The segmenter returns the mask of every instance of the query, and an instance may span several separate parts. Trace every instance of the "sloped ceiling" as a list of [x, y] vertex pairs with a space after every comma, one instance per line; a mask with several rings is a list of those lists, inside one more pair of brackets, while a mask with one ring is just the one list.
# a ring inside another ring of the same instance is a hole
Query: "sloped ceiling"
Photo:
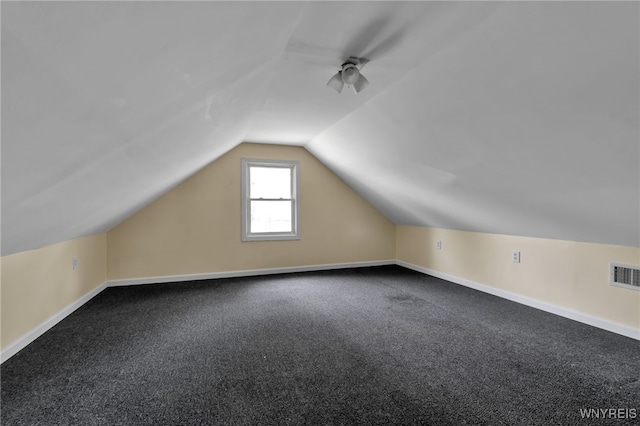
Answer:
[[[2, 2], [2, 217], [2, 255], [9, 254], [107, 230], [242, 141], [303, 145], [396, 223], [634, 246], [640, 246], [640, 45], [639, 4], [634, 2], [445, 2]], [[357, 96], [346, 89], [340, 96], [324, 85], [350, 55], [370, 58], [363, 72], [372, 84]]]

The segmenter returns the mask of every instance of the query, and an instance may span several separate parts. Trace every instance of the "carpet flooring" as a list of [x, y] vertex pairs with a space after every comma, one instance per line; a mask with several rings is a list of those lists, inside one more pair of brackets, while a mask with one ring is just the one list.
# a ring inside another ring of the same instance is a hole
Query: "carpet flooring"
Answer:
[[[640, 416], [640, 342], [396, 266], [108, 288], [1, 366], [1, 425], [289, 425], [522, 425], [637, 424]], [[622, 410], [603, 419], [602, 409]]]

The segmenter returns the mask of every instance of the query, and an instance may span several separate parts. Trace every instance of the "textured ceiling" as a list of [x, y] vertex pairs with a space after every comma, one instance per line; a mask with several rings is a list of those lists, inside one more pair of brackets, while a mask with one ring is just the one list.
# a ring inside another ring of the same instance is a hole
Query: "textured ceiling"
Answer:
[[[303, 145], [396, 223], [613, 244], [640, 246], [640, 4], [636, 2], [391, 2], [2, 2], [2, 255], [9, 254], [107, 230], [242, 141]], [[367, 57], [372, 61], [362, 70], [372, 84], [358, 95], [346, 90], [340, 96], [324, 85], [350, 55]]]

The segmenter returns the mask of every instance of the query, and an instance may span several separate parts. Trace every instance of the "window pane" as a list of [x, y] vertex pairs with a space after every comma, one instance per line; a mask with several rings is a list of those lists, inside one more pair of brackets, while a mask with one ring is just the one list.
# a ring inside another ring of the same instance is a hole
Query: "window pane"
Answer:
[[291, 168], [259, 167], [250, 167], [250, 192], [249, 197], [253, 199], [259, 198], [274, 199], [282, 198], [287, 199], [291, 198]]
[[258, 201], [254, 200], [249, 202], [251, 203], [251, 225], [250, 233], [277, 232], [292, 232], [292, 220], [291, 216], [292, 210], [292, 201]]

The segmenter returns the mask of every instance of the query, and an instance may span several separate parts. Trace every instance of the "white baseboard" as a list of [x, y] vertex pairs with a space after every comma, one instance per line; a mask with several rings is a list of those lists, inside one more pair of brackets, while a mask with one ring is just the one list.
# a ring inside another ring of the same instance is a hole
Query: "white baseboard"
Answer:
[[383, 260], [381, 261], [371, 261], [275, 268], [245, 270], [197, 274], [177, 275], [115, 280], [107, 281], [94, 289], [24, 335], [0, 352], [0, 364], [7, 360], [98, 294], [107, 287], [176, 282], [209, 279], [241, 277], [339, 269], [391, 265], [397, 265], [481, 291], [519, 303], [606, 330], [635, 339], [640, 341], [640, 330], [635, 328], [568, 309], [475, 282], [399, 260]]
[[22, 336], [16, 341], [0, 352], [0, 362], [1, 364], [31, 343], [47, 331], [83, 305], [102, 291], [107, 287], [106, 281], [69, 305], [53, 316]]
[[396, 260], [382, 260], [380, 261], [370, 261], [328, 264], [312, 265], [289, 267], [243, 270], [195, 274], [160, 276], [129, 279], [110, 280], [107, 284], [110, 287], [149, 284], [167, 283], [200, 280], [226, 278], [244, 277], [266, 275], [301, 272], [365, 267], [391, 265], [396, 265]]
[[2, 363], [17, 353], [99, 293], [107, 287], [146, 284], [164, 283], [186, 281], [209, 279], [253, 276], [313, 271], [391, 265], [396, 265], [395, 260], [383, 260], [379, 261], [371, 261], [314, 265], [291, 267], [245, 270], [197, 274], [162, 276], [132, 279], [112, 280], [104, 283], [97, 287], [21, 337], [16, 341], [0, 352], [0, 363]]
[[629, 326], [600, 318], [541, 301], [475, 282], [462, 278], [406, 262], [397, 260], [396, 264], [403, 267], [468, 287], [503, 298], [538, 309], [583, 323], [615, 333], [635, 339], [640, 341], [640, 330]]

